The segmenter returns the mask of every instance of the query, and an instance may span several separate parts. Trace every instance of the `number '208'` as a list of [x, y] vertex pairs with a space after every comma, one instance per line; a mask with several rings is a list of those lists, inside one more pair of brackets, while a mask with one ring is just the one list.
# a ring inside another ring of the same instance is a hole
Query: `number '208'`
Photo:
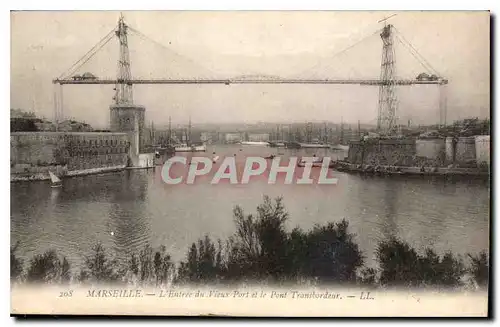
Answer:
[[73, 293], [73, 290], [68, 290], [70, 291], [66, 291], [60, 292], [59, 297], [71, 297]]

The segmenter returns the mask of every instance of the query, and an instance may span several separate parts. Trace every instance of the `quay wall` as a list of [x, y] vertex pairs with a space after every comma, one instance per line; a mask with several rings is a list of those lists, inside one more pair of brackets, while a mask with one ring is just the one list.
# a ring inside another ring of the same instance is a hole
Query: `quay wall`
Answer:
[[415, 139], [416, 149], [416, 161], [420, 164], [425, 164], [433, 166], [443, 166], [445, 163], [446, 154], [445, 151], [446, 144], [445, 139]]
[[486, 163], [489, 167], [490, 165], [490, 135], [479, 135], [475, 137], [475, 141], [476, 159], [478, 166], [483, 165], [481, 164]]
[[10, 140], [10, 160], [11, 164], [24, 164], [40, 166], [55, 165], [60, 164], [63, 162], [66, 155], [64, 152], [65, 146], [64, 138], [62, 133], [41, 132], [17, 132], [11, 133]]
[[155, 166], [155, 153], [141, 153], [137, 155], [132, 154], [130, 157], [130, 161], [128, 166], [132, 168], [151, 168]]
[[408, 166], [412, 164], [416, 151], [416, 145], [414, 140], [367, 140], [365, 141], [353, 141], [349, 144], [348, 159], [350, 163], [371, 165], [375, 166], [380, 165]]
[[14, 132], [10, 134], [11, 147], [10, 152], [11, 174], [11, 180], [47, 179], [49, 170], [61, 176], [92, 172], [96, 170], [126, 168], [130, 144], [128, 133], [88, 132]]
[[455, 163], [461, 165], [467, 165], [467, 164], [475, 166], [476, 164], [476, 158], [475, 137], [459, 137], [456, 143], [455, 154]]
[[441, 167], [452, 165], [456, 167], [467, 168], [474, 168], [490, 164], [490, 135], [482, 135], [480, 136], [439, 139], [402, 139], [387, 140], [381, 139], [374, 140], [354, 141], [350, 143], [347, 161], [352, 164], [358, 164], [376, 166], [398, 166], [407, 167], [411, 166], [418, 167], [424, 166]]

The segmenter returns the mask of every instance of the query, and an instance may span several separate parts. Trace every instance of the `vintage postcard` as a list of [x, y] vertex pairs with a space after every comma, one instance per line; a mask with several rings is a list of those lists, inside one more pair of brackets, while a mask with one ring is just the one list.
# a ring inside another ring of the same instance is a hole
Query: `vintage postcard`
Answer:
[[318, 317], [487, 317], [489, 313], [488, 289], [490, 270], [490, 13], [485, 11], [401, 12], [357, 11], [11, 11], [10, 196], [10, 260], [11, 314], [100, 315]]

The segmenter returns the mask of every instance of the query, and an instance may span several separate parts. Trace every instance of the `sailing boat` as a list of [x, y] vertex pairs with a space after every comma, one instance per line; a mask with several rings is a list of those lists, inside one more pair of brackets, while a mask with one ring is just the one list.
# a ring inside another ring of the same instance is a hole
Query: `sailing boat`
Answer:
[[301, 142], [298, 144], [300, 144], [300, 148], [330, 148], [329, 144], [325, 144], [318, 141], [320, 140], [315, 139], [315, 140], [312, 139], [313, 127], [312, 123], [308, 122], [306, 126], [306, 141], [305, 143]]
[[332, 149], [335, 150], [347, 151], [349, 150], [349, 146], [344, 144], [344, 132], [343, 121], [343, 117], [341, 117], [341, 129], [340, 142], [337, 144], [332, 146]]
[[191, 141], [191, 116], [189, 119], [188, 131], [185, 132], [186, 143], [185, 143], [175, 146], [175, 152], [205, 152], [206, 150], [206, 145], [204, 144], [192, 144]]
[[60, 187], [62, 186], [62, 182], [55, 174], [50, 171], [49, 172], [49, 173], [51, 180], [52, 185], [50, 186], [53, 188]]

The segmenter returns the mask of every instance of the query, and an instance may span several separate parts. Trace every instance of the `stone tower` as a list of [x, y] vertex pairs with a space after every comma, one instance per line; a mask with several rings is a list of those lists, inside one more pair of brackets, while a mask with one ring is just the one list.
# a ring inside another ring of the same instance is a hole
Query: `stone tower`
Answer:
[[110, 106], [110, 128], [112, 132], [125, 132], [129, 134], [130, 146], [130, 154], [136, 156], [144, 150], [144, 142], [145, 108], [144, 106], [134, 105], [116, 104]]
[[129, 51], [128, 45], [127, 32], [128, 27], [124, 22], [123, 16], [121, 16], [118, 23], [118, 27], [115, 33], [119, 40], [120, 46], [120, 57], [118, 61], [118, 70], [117, 83], [115, 86], [114, 104], [110, 106], [110, 129], [114, 132], [125, 132], [129, 134], [130, 146], [130, 155], [133, 162], [136, 158], [144, 149], [144, 133], [145, 107], [133, 104], [133, 96], [131, 78]]

